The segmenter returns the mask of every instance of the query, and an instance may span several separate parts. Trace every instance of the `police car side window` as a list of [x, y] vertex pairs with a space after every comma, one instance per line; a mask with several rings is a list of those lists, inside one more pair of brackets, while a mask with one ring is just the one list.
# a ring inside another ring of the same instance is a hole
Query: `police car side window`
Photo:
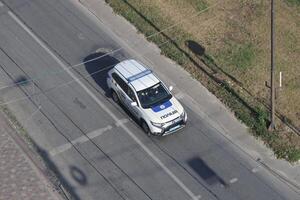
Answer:
[[128, 88], [127, 95], [129, 96], [132, 101], [136, 102], [136, 98], [134, 93], [132, 89], [129, 87]]
[[127, 93], [128, 87], [125, 81], [121, 80], [123, 79], [121, 78], [115, 73], [113, 73], [112, 76], [113, 78], [122, 89], [123, 91]]

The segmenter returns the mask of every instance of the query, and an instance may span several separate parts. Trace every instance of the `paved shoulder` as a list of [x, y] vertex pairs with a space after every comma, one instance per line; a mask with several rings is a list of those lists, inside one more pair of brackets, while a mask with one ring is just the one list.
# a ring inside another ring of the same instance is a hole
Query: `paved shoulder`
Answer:
[[1, 182], [0, 187], [0, 199], [7, 200], [20, 200], [18, 199], [27, 200], [57, 200], [61, 199], [52, 189], [50, 185], [37, 168], [25, 153], [11, 136], [14, 130], [7, 122], [1, 112], [0, 115], [0, 178]]

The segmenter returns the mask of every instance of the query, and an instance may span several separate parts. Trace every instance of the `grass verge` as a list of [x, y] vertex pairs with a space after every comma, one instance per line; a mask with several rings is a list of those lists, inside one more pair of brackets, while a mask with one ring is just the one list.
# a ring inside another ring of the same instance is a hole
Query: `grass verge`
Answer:
[[255, 58], [256, 51], [254, 45], [250, 43], [246, 43], [240, 44], [233, 42], [235, 41], [231, 41], [226, 43], [227, 44], [225, 48], [220, 52], [218, 56], [220, 61], [223, 63], [227, 65], [234, 66], [235, 68], [239, 68], [243, 70], [252, 65]]
[[300, 6], [300, 0], [286, 0], [288, 3], [289, 4], [291, 5]]
[[[162, 29], [171, 25], [169, 21], [160, 15], [157, 8], [139, 4], [133, 5], [132, 1], [122, 0], [105, 0], [113, 8], [115, 12], [121, 15], [134, 25], [139, 31], [145, 35], [149, 41], [153, 42], [158, 45], [169, 40], [169, 43], [160, 47], [162, 54], [170, 58], [186, 69], [193, 77], [197, 79], [222, 101], [226, 105], [234, 112], [237, 118], [247, 125], [255, 136], [260, 138], [264, 141], [266, 145], [270, 147], [278, 158], [283, 158], [291, 162], [297, 162], [300, 158], [300, 150], [298, 147], [287, 140], [283, 140], [280, 134], [276, 132], [271, 132], [267, 130], [268, 123], [268, 115], [266, 109], [259, 103], [254, 100], [239, 93], [239, 89], [234, 87], [229, 83], [225, 81], [220, 77], [213, 75], [210, 71], [216, 67], [213, 57], [209, 55], [205, 55], [200, 58], [207, 66], [200, 66], [197, 61], [198, 57], [189, 54], [189, 49], [185, 46], [185, 41], [194, 40], [191, 35], [177, 27], [162, 34], [156, 35], [153, 37], [147, 37], [148, 36]], [[241, 45], [237, 44], [231, 44], [233, 48], [224, 55], [229, 57], [230, 64], [237, 65], [244, 69], [253, 61], [255, 53], [255, 49], [250, 43]], [[176, 41], [171, 38], [177, 37]]]

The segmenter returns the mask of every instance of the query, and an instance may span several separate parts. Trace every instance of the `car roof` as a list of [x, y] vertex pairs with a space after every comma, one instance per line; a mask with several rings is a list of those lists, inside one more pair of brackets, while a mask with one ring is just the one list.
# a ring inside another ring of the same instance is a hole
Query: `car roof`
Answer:
[[126, 80], [129, 83], [134, 87], [136, 91], [139, 91], [150, 87], [160, 82], [160, 80], [153, 74], [151, 70], [143, 65], [137, 61], [132, 59], [128, 60], [126, 60], [119, 63], [115, 66], [115, 70], [117, 70]]

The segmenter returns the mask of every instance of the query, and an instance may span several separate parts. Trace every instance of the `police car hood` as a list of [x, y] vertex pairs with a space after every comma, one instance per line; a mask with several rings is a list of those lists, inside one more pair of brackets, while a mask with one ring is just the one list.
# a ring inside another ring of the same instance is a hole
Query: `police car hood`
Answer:
[[145, 109], [145, 111], [149, 117], [150, 121], [157, 123], [164, 123], [172, 120], [180, 116], [181, 113], [182, 115], [183, 109], [183, 108], [179, 102], [173, 97], [172, 98], [159, 104], [147, 109]]

